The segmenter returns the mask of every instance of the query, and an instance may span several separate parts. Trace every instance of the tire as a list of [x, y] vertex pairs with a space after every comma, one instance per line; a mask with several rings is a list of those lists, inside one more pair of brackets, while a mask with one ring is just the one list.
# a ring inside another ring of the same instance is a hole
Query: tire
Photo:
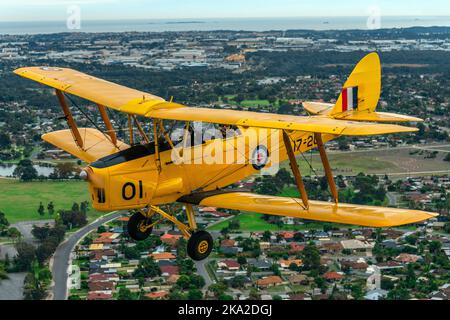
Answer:
[[213, 239], [210, 233], [203, 231], [198, 231], [193, 233], [189, 240], [187, 244], [187, 252], [190, 258], [195, 261], [200, 261], [204, 260], [209, 257], [212, 251], [213, 247]]
[[127, 230], [129, 235], [133, 240], [140, 241], [146, 240], [150, 235], [152, 233], [153, 227], [148, 229], [144, 232], [140, 231], [140, 225], [143, 223], [147, 224], [151, 224], [153, 219], [144, 217], [141, 213], [136, 213], [131, 216], [129, 222], [128, 220]]

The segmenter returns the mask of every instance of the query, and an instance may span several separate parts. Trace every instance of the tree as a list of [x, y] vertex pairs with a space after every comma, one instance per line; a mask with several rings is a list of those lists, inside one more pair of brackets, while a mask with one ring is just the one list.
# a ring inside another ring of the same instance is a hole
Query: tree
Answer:
[[67, 179], [76, 171], [76, 167], [74, 163], [69, 162], [65, 162], [63, 163], [59, 163], [55, 166], [53, 176], [60, 179]]
[[364, 296], [364, 292], [363, 287], [360, 283], [356, 283], [351, 286], [351, 290], [352, 296], [357, 300], [361, 300]]
[[245, 96], [241, 93], [240, 93], [233, 99], [237, 104], [241, 104], [243, 100], [244, 101], [245, 100]]
[[126, 245], [123, 251], [124, 254], [127, 259], [139, 259], [141, 255], [140, 256], [140, 251], [135, 247], [128, 247]]
[[387, 297], [388, 300], [406, 300], [410, 299], [410, 297], [409, 290], [406, 288], [404, 283], [400, 282], [395, 288], [388, 292]]
[[187, 242], [184, 238], [180, 238], [177, 243], [176, 246], [177, 255], [177, 259], [186, 259], [187, 255]]
[[161, 275], [161, 271], [158, 265], [152, 257], [149, 257], [141, 261], [137, 269], [133, 272], [133, 276], [138, 277], [143, 277], [143, 278], [160, 276]]
[[239, 230], [240, 228], [240, 221], [237, 219], [232, 219], [229, 223], [229, 227], [228, 225], [229, 230]]
[[189, 276], [185, 275], [181, 275], [177, 281], [176, 283], [179, 288], [183, 290], [190, 288], [190, 280]]
[[87, 224], [87, 218], [85, 213], [78, 211], [67, 211], [61, 210], [58, 212], [62, 223], [63, 224], [70, 228], [81, 227]]
[[269, 231], [264, 231], [263, 236], [262, 234], [262, 239], [267, 242], [268, 241], [269, 241], [272, 235], [273, 234]]
[[7, 133], [1, 132], [0, 133], [0, 148], [5, 149], [9, 148], [11, 145], [11, 141], [10, 137]]
[[121, 287], [119, 290], [117, 298], [119, 300], [136, 300], [136, 298], [130, 290], [126, 288]]
[[241, 265], [243, 265], [247, 264], [247, 260], [245, 256], [240, 256], [237, 258], [237, 262]]
[[307, 270], [311, 270], [311, 271], [315, 270], [319, 271], [320, 265], [321, 267], [320, 260], [320, 253], [318, 249], [314, 243], [310, 241], [306, 246], [302, 252], [303, 264], [305, 269]]
[[87, 213], [88, 209], [88, 202], [86, 201], [84, 201], [80, 203], [80, 211], [85, 214]]
[[185, 259], [183, 260], [178, 260], [177, 263], [179, 267], [180, 273], [182, 275], [189, 275], [195, 272], [195, 267], [194, 262], [190, 259]]
[[252, 300], [259, 300], [261, 299], [260, 294], [259, 294], [257, 289], [256, 288], [252, 288], [249, 293], [249, 299]]
[[431, 253], [435, 254], [439, 253], [442, 247], [442, 244], [438, 241], [437, 241], [434, 240], [429, 243], [429, 249]]
[[10, 225], [9, 222], [6, 217], [5, 213], [4, 213], [0, 211], [0, 231], [2, 226], [4, 227], [8, 227]]
[[33, 227], [31, 231], [31, 234], [38, 240], [42, 241], [48, 237], [50, 232], [50, 227], [47, 225], [40, 227], [36, 225], [33, 225]]
[[53, 215], [54, 213], [54, 205], [52, 201], [47, 205], [47, 208], [49, 215]]
[[411, 263], [407, 265], [407, 270], [405, 280], [405, 284], [407, 288], [411, 288], [411, 289], [415, 287], [417, 279], [415, 274], [414, 267], [412, 263]]
[[203, 277], [199, 275], [195, 274], [192, 274], [190, 277], [190, 282], [192, 286], [198, 289], [202, 289], [205, 285], [205, 281]]
[[33, 163], [32, 161], [28, 159], [24, 159], [19, 162], [13, 173], [13, 176], [18, 177], [22, 181], [31, 181], [38, 178], [38, 174], [36, 169], [33, 167]]
[[444, 227], [444, 231], [447, 233], [450, 233], [450, 222], [447, 222]]
[[350, 149], [350, 147], [347, 141], [342, 138], [340, 140], [339, 138], [338, 144], [339, 150], [344, 151], [346, 151]]
[[211, 284], [208, 288], [208, 290], [213, 293], [216, 298], [217, 298], [224, 294], [225, 292], [228, 288], [226, 284], [222, 282], [217, 282], [219, 283]]
[[203, 298], [203, 294], [200, 290], [196, 289], [190, 289], [188, 292], [188, 299], [191, 300], [202, 300]]
[[51, 256], [55, 251], [58, 245], [59, 244], [55, 241], [48, 240], [40, 244], [36, 250], [36, 257], [38, 261], [41, 265], [49, 258], [51, 257]]
[[22, 241], [22, 242], [17, 243], [15, 247], [17, 252], [17, 256], [15, 258], [15, 266], [18, 272], [19, 271], [25, 271], [30, 270], [33, 260], [35, 259], [35, 255], [36, 251], [34, 246], [32, 245]]
[[45, 212], [44, 206], [43, 205], [41, 201], [38, 209], [38, 212], [40, 216], [44, 216]]
[[13, 239], [20, 239], [22, 235], [20, 231], [15, 227], [10, 227], [7, 231], [7, 236]]
[[[31, 273], [30, 271], [25, 278], [24, 285], [24, 300], [41, 300], [47, 297], [46, 287], [46, 283], [49, 279], [49, 276], [47, 272], [42, 272], [36, 260], [32, 265]], [[50, 278], [51, 280], [51, 273]]]
[[72, 211], [77, 212], [81, 211], [80, 210], [80, 208], [78, 203], [74, 202], [72, 206]]
[[280, 269], [279, 271], [279, 267], [277, 263], [273, 263], [271, 267], [271, 269], [274, 274], [275, 275], [280, 276], [281, 274]]
[[55, 226], [49, 230], [49, 237], [52, 238], [56, 239], [56, 241], [58, 244], [62, 242], [63, 241], [65, 236], [66, 228], [63, 224], [55, 224]]
[[237, 276], [236, 276], [231, 279], [230, 280], [230, 286], [234, 288], [242, 288], [244, 287], [246, 278], [244, 276], [240, 275], [239, 275]]

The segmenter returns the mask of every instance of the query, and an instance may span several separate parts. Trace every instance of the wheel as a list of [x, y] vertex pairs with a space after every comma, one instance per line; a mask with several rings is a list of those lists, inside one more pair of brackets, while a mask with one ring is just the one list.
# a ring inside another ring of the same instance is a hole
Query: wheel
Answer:
[[152, 223], [152, 219], [150, 218], [145, 217], [140, 213], [136, 213], [131, 216], [127, 226], [128, 233], [129, 235], [133, 240], [140, 241], [146, 240], [150, 235], [152, 233], [153, 227], [149, 228], [147, 226]]
[[212, 235], [205, 231], [198, 231], [194, 232], [188, 241], [187, 246], [187, 252], [190, 258], [195, 261], [201, 261], [208, 258], [213, 248], [213, 240]]

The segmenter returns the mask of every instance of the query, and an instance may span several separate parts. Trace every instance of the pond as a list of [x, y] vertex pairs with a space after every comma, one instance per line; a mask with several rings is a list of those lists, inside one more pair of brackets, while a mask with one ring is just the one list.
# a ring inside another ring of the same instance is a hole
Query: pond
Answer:
[[[0, 177], [12, 177], [14, 171], [17, 166], [18, 165], [12, 164], [0, 164]], [[32, 166], [37, 170], [38, 174], [47, 177], [54, 171], [54, 167], [51, 166], [37, 165]]]

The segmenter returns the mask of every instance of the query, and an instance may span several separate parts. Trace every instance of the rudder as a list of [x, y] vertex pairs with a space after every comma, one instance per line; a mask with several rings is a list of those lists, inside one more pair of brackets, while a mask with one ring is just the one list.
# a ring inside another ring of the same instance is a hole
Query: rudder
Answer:
[[338, 118], [343, 115], [349, 112], [374, 112], [377, 106], [381, 92], [381, 65], [379, 56], [375, 51], [365, 56], [357, 65], [347, 80], [339, 97], [335, 105], [330, 114], [330, 116]]

